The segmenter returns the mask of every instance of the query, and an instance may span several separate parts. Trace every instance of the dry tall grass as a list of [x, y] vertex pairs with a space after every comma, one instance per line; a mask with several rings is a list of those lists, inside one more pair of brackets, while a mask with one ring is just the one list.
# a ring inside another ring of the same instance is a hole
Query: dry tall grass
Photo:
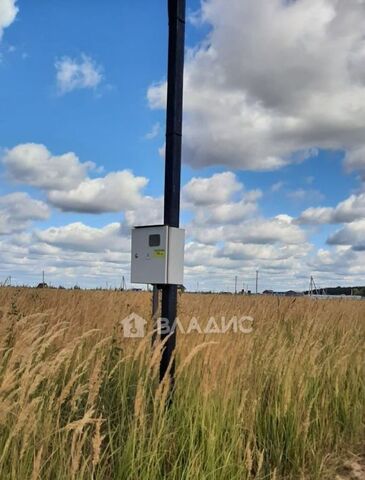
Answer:
[[131, 480], [182, 479], [215, 480], [238, 479], [335, 479], [335, 469], [349, 453], [360, 452], [364, 434], [365, 402], [365, 302], [319, 301], [252, 297], [183, 295], [180, 300], [179, 313], [184, 326], [193, 315], [204, 324], [210, 317], [251, 315], [255, 320], [253, 334], [179, 335], [177, 357], [178, 370], [174, 403], [167, 411], [168, 384], [157, 385], [159, 349], [151, 350], [151, 337], [140, 340], [122, 339], [119, 321], [133, 311], [147, 318], [150, 314], [150, 296], [146, 293], [42, 291], [7, 289], [0, 289], [0, 479], [104, 479]]

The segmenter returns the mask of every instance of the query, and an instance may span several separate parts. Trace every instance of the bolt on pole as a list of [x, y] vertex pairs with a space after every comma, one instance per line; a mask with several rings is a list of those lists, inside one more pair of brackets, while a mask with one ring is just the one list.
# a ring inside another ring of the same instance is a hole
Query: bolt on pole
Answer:
[[[165, 172], [164, 213], [164, 224], [173, 227], [179, 227], [180, 219], [181, 158], [182, 140], [183, 94], [183, 84], [185, 37], [185, 26], [186, 4], [185, 0], [168, 0], [169, 37], [168, 56], [168, 77], [167, 100], [166, 135]], [[161, 334], [161, 340], [165, 342], [160, 365], [160, 380], [162, 381], [169, 371], [172, 387], [174, 383], [175, 365], [173, 358], [176, 342], [176, 331], [174, 325], [177, 313], [177, 285], [163, 285], [162, 290], [162, 297], [161, 314], [162, 318], [167, 319], [170, 329], [170, 334]]]

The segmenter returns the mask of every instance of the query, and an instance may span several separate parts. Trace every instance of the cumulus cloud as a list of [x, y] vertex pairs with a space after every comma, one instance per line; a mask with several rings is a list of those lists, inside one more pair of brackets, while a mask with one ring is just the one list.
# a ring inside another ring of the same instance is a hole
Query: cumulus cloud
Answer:
[[[324, 279], [328, 278], [329, 284], [336, 285], [362, 285], [365, 272], [365, 251], [356, 251], [350, 247], [342, 246], [332, 247], [332, 250], [324, 249], [320, 249], [315, 256], [313, 256], [308, 265], [312, 270], [318, 273]], [[325, 285], [322, 281], [322, 286], [326, 286]]]
[[81, 162], [75, 153], [71, 152], [58, 156], [52, 154], [44, 145], [28, 143], [19, 145], [6, 151], [2, 159], [8, 177], [15, 182], [38, 188], [46, 192], [48, 201], [52, 205], [64, 211], [88, 213], [97, 213], [128, 211], [135, 209], [142, 209], [143, 198], [140, 191], [147, 185], [148, 181], [145, 177], [138, 177], [128, 170], [113, 172], [99, 178], [88, 178], [88, 173], [93, 170], [99, 172], [93, 162]]
[[3, 34], [4, 29], [10, 26], [14, 22], [16, 17], [19, 10], [16, 4], [18, 0], [1, 0], [0, 3], [0, 41], [1, 41]]
[[208, 208], [204, 207], [195, 209], [195, 223], [201, 226], [206, 225], [236, 224], [245, 219], [252, 217], [257, 211], [257, 206], [256, 202], [250, 201], [244, 199], [237, 202], [230, 202], [219, 205], [214, 205]]
[[274, 244], [278, 242], [289, 245], [294, 244], [300, 244], [306, 241], [306, 237], [303, 231], [296, 225], [292, 222], [292, 218], [286, 215], [280, 215], [270, 219], [259, 219], [246, 222], [238, 228], [232, 228], [228, 229], [228, 239], [253, 244]]
[[143, 177], [136, 177], [132, 172], [125, 170], [126, 171], [114, 172], [109, 174], [104, 177], [92, 179], [88, 178], [83, 180], [77, 187], [68, 191], [50, 191], [48, 197], [50, 203], [64, 211], [68, 211], [88, 213], [118, 212], [132, 208], [142, 200], [140, 192], [147, 184], [148, 180]]
[[345, 157], [345, 167], [350, 171], [355, 171], [357, 170], [361, 172], [363, 176], [363, 177], [365, 181], [365, 146], [354, 149], [353, 149], [348, 152], [347, 153]]
[[302, 213], [298, 219], [298, 223], [303, 224], [326, 224], [331, 223], [332, 216], [334, 208], [329, 207], [312, 207], [307, 209]]
[[95, 253], [109, 251], [124, 251], [130, 247], [128, 238], [122, 235], [121, 226], [119, 223], [113, 223], [101, 228], [96, 228], [88, 226], [79, 222], [60, 227], [54, 227], [44, 230], [38, 230], [34, 232], [34, 238], [41, 243], [59, 248], [81, 252], [91, 252]]
[[237, 242], [249, 244], [274, 244], [278, 242], [286, 244], [299, 244], [306, 241], [306, 237], [305, 233], [299, 226], [295, 224], [290, 216], [284, 215], [280, 215], [270, 219], [260, 218], [250, 219], [243, 221], [238, 224], [231, 223], [231, 224], [216, 226], [201, 225], [194, 221], [188, 226], [191, 236], [200, 243], [205, 244], [215, 244], [221, 242]]
[[[317, 154], [317, 148], [355, 150], [363, 147], [363, 134], [365, 123], [365, 76], [364, 72], [365, 44], [362, 32], [365, 19], [365, 10], [362, 0], [299, 0], [292, 2], [277, 0], [206, 0], [202, 5], [201, 20], [212, 27], [206, 40], [189, 53], [186, 65], [185, 82], [185, 118], [184, 143], [185, 161], [196, 167], [210, 165], [227, 165], [237, 168], [253, 170], [272, 170]], [[151, 108], [164, 108], [166, 99], [166, 83], [150, 87], [148, 97]], [[358, 160], [348, 159], [348, 165], [358, 169]]]
[[262, 194], [260, 190], [246, 191], [243, 184], [240, 182], [235, 174], [231, 172], [217, 173], [208, 178], [198, 177], [192, 178], [182, 189], [183, 204], [184, 208], [193, 212], [195, 224], [202, 226], [205, 225], [214, 225], [236, 223], [248, 218], [257, 212], [257, 202]]
[[87, 162], [81, 163], [75, 153], [71, 152], [61, 155], [52, 155], [50, 151], [42, 144], [27, 143], [19, 145], [6, 151], [2, 159], [4, 165], [10, 178], [16, 182], [46, 190], [65, 190], [75, 188], [85, 177], [88, 171], [94, 168], [95, 164], [91, 162]]
[[103, 68], [99, 65], [89, 56], [82, 54], [80, 58], [71, 58], [66, 56], [55, 62], [57, 87], [61, 95], [77, 89], [87, 89], [89, 88], [94, 89], [103, 81]]
[[125, 220], [125, 224], [127, 228], [140, 225], [158, 225], [163, 223], [163, 198], [161, 197], [156, 198], [148, 196], [144, 196], [135, 204], [133, 208], [127, 209], [124, 213]]
[[193, 203], [195, 205], [209, 205], [218, 204], [229, 201], [235, 193], [242, 191], [243, 185], [238, 180], [235, 174], [231, 172], [222, 172], [224, 173], [215, 174], [208, 178], [193, 178], [184, 186], [182, 191], [184, 200], [189, 203]]
[[0, 235], [10, 234], [24, 230], [31, 225], [31, 221], [44, 220], [48, 218], [50, 214], [48, 206], [41, 201], [33, 199], [27, 194], [23, 192], [17, 192], [6, 195], [0, 197]]
[[298, 219], [298, 223], [305, 224], [326, 224], [349, 223], [359, 219], [365, 218], [365, 192], [358, 195], [353, 195], [341, 202], [335, 207], [325, 207], [309, 208], [302, 213]]
[[365, 251], [365, 217], [363, 219], [353, 222], [345, 226], [333, 234], [329, 236], [327, 243], [331, 245], [338, 245], [351, 246], [355, 250], [361, 251]]
[[46, 274], [46, 280], [48, 284], [56, 285], [73, 286], [80, 283], [83, 287], [105, 286], [106, 280], [115, 287], [119, 287], [121, 282], [121, 274], [129, 278], [130, 250], [130, 239], [123, 233], [120, 223], [110, 224], [100, 228], [91, 227], [82, 223], [76, 223], [68, 225], [41, 230], [37, 230], [33, 233], [22, 233], [0, 238], [0, 259], [3, 275], [11, 275], [16, 283], [37, 284], [40, 280], [40, 270], [44, 270]]
[[284, 244], [280, 245], [269, 245], [249, 244], [228, 242], [221, 250], [220, 255], [227, 257], [233, 260], [246, 260], [251, 259], [257, 262], [262, 261], [275, 262], [282, 261], [286, 262], [288, 259], [304, 257], [309, 252], [311, 247], [308, 243], [304, 243], [297, 245], [288, 245]]

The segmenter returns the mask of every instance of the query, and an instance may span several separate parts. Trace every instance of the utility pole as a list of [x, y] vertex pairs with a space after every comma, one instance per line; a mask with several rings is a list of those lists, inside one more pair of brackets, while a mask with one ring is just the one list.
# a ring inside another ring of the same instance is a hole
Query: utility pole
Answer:
[[239, 277], [235, 276], [235, 294], [237, 294], [237, 286], [238, 278]]
[[45, 281], [45, 274], [43, 269], [42, 274], [42, 283], [44, 287]]
[[[179, 227], [180, 219], [181, 158], [182, 140], [183, 92], [184, 55], [185, 43], [185, 26], [186, 4], [185, 0], [168, 0], [169, 39], [168, 52], [168, 77], [167, 100], [165, 172], [164, 211], [164, 224], [173, 227]], [[174, 325], [177, 313], [177, 285], [166, 284], [162, 286], [162, 297], [161, 314], [162, 318], [167, 319], [170, 329], [170, 334], [161, 334], [161, 340], [165, 342], [160, 365], [160, 382], [164, 379], [168, 370], [172, 388], [174, 384], [175, 368], [174, 354], [176, 343], [176, 329]]]
[[258, 290], [259, 274], [259, 270], [256, 270], [256, 294], [258, 294]]
[[314, 294], [318, 294], [318, 290], [313, 276], [311, 276], [310, 279], [309, 291], [309, 295], [312, 296]]
[[158, 327], [158, 321], [159, 299], [159, 290], [158, 286], [154, 284], [153, 286], [152, 295], [152, 321], [153, 325], [152, 342], [152, 347], [154, 348], [156, 344]]

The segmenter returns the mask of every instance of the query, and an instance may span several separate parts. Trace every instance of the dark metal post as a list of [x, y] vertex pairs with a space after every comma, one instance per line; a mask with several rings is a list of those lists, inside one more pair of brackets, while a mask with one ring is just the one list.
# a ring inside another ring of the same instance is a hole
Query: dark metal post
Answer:
[[153, 285], [152, 298], [152, 321], [153, 325], [152, 342], [152, 347], [155, 347], [156, 342], [157, 338], [158, 320], [159, 302], [159, 290], [157, 285]]
[[[185, 0], [168, 0], [169, 34], [168, 63], [168, 80], [167, 103], [166, 134], [165, 179], [164, 218], [164, 224], [174, 227], [179, 227], [180, 213], [181, 154], [182, 144], [183, 89], [184, 58], [185, 40], [185, 21], [186, 5]], [[169, 321], [170, 333], [161, 335], [161, 340], [166, 341], [161, 360], [160, 369], [160, 380], [163, 380], [169, 368], [172, 386], [174, 382], [175, 362], [172, 360], [176, 344], [176, 333], [174, 325], [177, 313], [177, 285], [163, 285], [162, 290], [162, 298], [161, 317]]]

